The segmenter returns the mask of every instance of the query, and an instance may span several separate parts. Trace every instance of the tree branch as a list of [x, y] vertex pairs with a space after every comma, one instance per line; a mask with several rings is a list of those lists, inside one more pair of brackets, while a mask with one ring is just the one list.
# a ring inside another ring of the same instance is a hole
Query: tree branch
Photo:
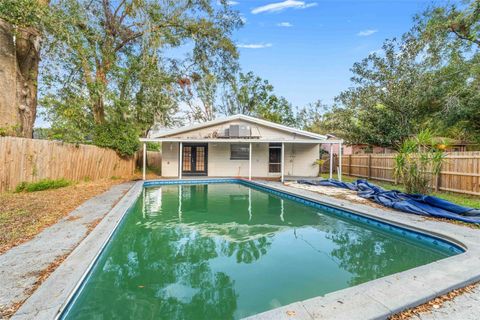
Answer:
[[460, 33], [451, 26], [449, 28], [451, 31], [453, 33], [459, 38], [463, 40], [471, 42], [477, 45], [478, 46], [480, 46], [480, 40], [477, 40], [471, 39], [465, 35]]
[[136, 39], [137, 39], [142, 36], [147, 32], [155, 32], [163, 28], [172, 27], [180, 28], [184, 28], [184, 26], [177, 24], [172, 24], [168, 23], [163, 25], [158, 25], [150, 29], [148, 29], [136, 32], [132, 34], [126, 38], [117, 45], [114, 50], [116, 52], [120, 50], [128, 44]]

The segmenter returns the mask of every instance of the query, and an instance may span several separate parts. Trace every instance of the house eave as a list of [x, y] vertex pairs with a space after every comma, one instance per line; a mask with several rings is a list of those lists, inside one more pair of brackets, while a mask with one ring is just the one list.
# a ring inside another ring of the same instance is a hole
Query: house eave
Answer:
[[207, 138], [203, 139], [189, 138], [171, 138], [168, 137], [164, 138], [140, 138], [140, 142], [163, 142], [202, 143], [284, 143], [307, 144], [336, 144], [343, 143], [343, 140], [332, 140], [304, 139], [293, 140], [291, 139], [252, 139], [227, 139]]

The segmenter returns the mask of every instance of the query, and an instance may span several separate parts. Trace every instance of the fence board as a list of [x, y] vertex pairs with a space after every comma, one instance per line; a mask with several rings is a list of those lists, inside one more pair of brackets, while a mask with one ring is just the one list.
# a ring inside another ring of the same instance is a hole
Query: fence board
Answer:
[[[439, 190], [476, 195], [480, 195], [480, 152], [475, 151], [473, 152], [456, 152], [448, 153], [442, 167], [437, 183]], [[376, 180], [395, 182], [394, 171], [394, 162], [395, 154], [372, 154], [368, 156], [362, 155], [348, 155], [343, 157], [342, 162], [342, 172], [347, 173], [352, 176], [363, 178], [370, 178]], [[432, 185], [436, 186], [433, 180]]]
[[124, 176], [133, 175], [135, 168], [135, 158], [121, 158], [115, 151], [88, 145], [76, 145], [55, 141], [29, 139], [13, 137], [0, 137], [0, 192], [14, 189], [20, 182], [33, 182], [43, 179], [58, 179], [63, 178], [73, 181], [80, 181], [86, 179], [92, 180], [117, 176]]

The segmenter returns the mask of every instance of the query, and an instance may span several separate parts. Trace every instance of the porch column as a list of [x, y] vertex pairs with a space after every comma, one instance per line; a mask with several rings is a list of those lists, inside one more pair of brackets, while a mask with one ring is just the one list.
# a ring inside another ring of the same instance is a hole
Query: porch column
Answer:
[[252, 143], [249, 143], [249, 180], [251, 180], [251, 176], [252, 160]]
[[339, 151], [338, 155], [339, 159], [339, 164], [338, 173], [339, 181], [342, 181], [342, 142], [339, 142], [338, 147], [339, 145]]
[[330, 155], [330, 160], [329, 175], [329, 179], [332, 179], [333, 177], [333, 145], [334, 144], [330, 143], [329, 151]]
[[281, 181], [283, 184], [284, 180], [284, 144], [282, 141], [281, 152]]
[[179, 174], [178, 173], [179, 179], [182, 179], [182, 175], [183, 159], [183, 143], [181, 142], [179, 142]]
[[143, 145], [143, 150], [142, 167], [142, 176], [143, 180], [146, 180], [146, 157], [147, 153], [146, 146], [146, 142], [144, 142]]

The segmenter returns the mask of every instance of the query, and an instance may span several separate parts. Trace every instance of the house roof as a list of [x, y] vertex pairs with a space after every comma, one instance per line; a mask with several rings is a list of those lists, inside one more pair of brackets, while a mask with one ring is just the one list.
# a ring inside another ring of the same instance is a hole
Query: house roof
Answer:
[[477, 143], [463, 140], [459, 140], [451, 138], [445, 137], [435, 137], [432, 139], [434, 143], [441, 144], [445, 144], [448, 146], [454, 146], [473, 145], [477, 145]]
[[236, 120], [242, 120], [247, 122], [254, 123], [265, 126], [288, 132], [297, 134], [303, 136], [316, 140], [327, 140], [327, 136], [322, 135], [313, 133], [265, 120], [241, 114], [238, 114], [227, 117], [213, 120], [202, 123], [169, 130], [162, 131], [154, 135], [150, 140], [155, 139], [159, 139], [182, 133], [200, 129]]

